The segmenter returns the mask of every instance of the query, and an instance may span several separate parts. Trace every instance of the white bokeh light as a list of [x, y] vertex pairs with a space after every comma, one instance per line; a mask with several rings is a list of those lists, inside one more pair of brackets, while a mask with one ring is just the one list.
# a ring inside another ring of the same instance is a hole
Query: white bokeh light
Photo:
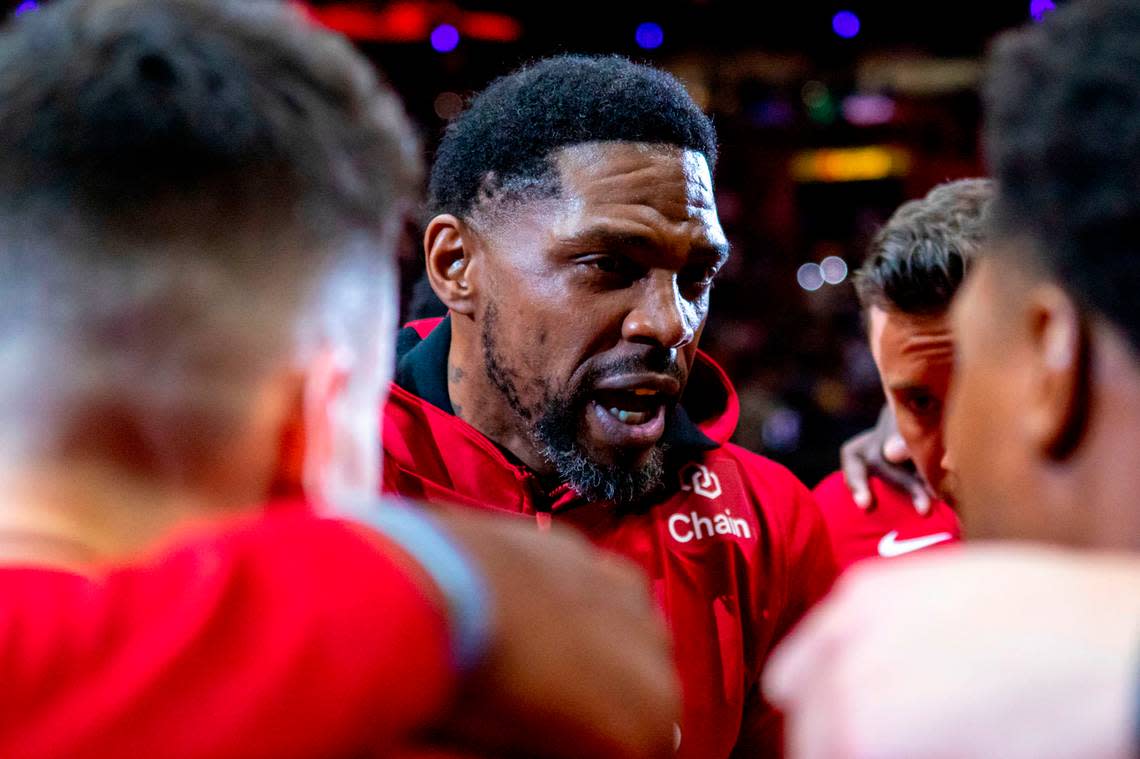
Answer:
[[848, 266], [844, 260], [838, 256], [827, 256], [820, 264], [821, 273], [824, 282], [833, 285], [837, 285], [843, 282], [848, 276]]
[[797, 270], [797, 281], [800, 287], [809, 292], [813, 292], [819, 290], [823, 285], [825, 281], [823, 272], [819, 264], [813, 263], [805, 263]]

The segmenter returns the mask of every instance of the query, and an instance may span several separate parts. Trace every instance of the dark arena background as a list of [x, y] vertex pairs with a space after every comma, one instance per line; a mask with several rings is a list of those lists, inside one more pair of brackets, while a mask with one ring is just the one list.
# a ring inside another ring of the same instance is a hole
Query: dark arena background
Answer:
[[[618, 53], [676, 73], [716, 122], [722, 144], [715, 184], [720, 215], [735, 253], [716, 286], [702, 347], [725, 367], [741, 394], [742, 418], [735, 442], [785, 463], [810, 486], [836, 467], [838, 445], [873, 422], [882, 399], [848, 274], [859, 265], [869, 236], [903, 200], [920, 196], [940, 181], [980, 174], [978, 81], [987, 41], [996, 33], [1052, 11], [1051, 0], [888, 2], [846, 1], [734, 2], [723, 0], [528, 2], [397, 0], [393, 2], [312, 2], [296, 4], [319, 22], [347, 34], [372, 58], [402, 95], [431, 152], [445, 126], [472, 93], [526, 61], [560, 52]], [[423, 269], [420, 250], [409, 243], [404, 254], [405, 313], [413, 306], [412, 287]], [[36, 12], [36, 1], [7, 2], [9, 13]]]

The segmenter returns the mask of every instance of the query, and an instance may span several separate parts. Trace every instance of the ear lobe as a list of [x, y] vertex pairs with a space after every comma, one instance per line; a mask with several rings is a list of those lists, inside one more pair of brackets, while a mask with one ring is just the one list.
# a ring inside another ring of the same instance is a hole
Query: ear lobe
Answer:
[[1081, 313], [1069, 296], [1053, 284], [1043, 284], [1034, 288], [1028, 298], [1035, 378], [1032, 382], [1030, 407], [1027, 411], [1030, 431], [1040, 449], [1053, 460], [1062, 460], [1069, 457], [1080, 442], [1086, 427], [1088, 404], [1088, 337]]
[[472, 277], [472, 232], [461, 219], [449, 214], [435, 216], [428, 224], [424, 238], [426, 269], [432, 288], [440, 299], [451, 311], [471, 315], [474, 311]]

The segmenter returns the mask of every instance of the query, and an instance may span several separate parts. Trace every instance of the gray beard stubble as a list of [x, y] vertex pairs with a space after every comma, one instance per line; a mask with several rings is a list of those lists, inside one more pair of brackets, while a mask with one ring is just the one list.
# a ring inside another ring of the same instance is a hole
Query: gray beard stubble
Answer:
[[590, 399], [589, 392], [594, 383], [588, 374], [578, 385], [560, 394], [553, 391], [546, 381], [537, 381], [539, 400], [529, 405], [523, 402], [518, 386], [519, 375], [509, 365], [497, 347], [494, 333], [499, 314], [492, 303], [485, 313], [481, 335], [485, 371], [488, 378], [520, 420], [539, 453], [554, 469], [559, 479], [588, 500], [611, 502], [619, 506], [636, 506], [661, 489], [666, 469], [667, 444], [659, 444], [652, 449], [647, 461], [639, 465], [635, 462], [608, 464], [595, 461], [579, 441], [580, 429]]

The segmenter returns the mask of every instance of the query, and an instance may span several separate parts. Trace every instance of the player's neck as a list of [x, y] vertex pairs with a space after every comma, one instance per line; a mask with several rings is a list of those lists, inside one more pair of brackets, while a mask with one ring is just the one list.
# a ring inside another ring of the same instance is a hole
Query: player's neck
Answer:
[[177, 531], [225, 514], [202, 499], [185, 492], [144, 481], [96, 462], [68, 461], [7, 466], [0, 462], [0, 564], [34, 564], [81, 570], [147, 550]]

